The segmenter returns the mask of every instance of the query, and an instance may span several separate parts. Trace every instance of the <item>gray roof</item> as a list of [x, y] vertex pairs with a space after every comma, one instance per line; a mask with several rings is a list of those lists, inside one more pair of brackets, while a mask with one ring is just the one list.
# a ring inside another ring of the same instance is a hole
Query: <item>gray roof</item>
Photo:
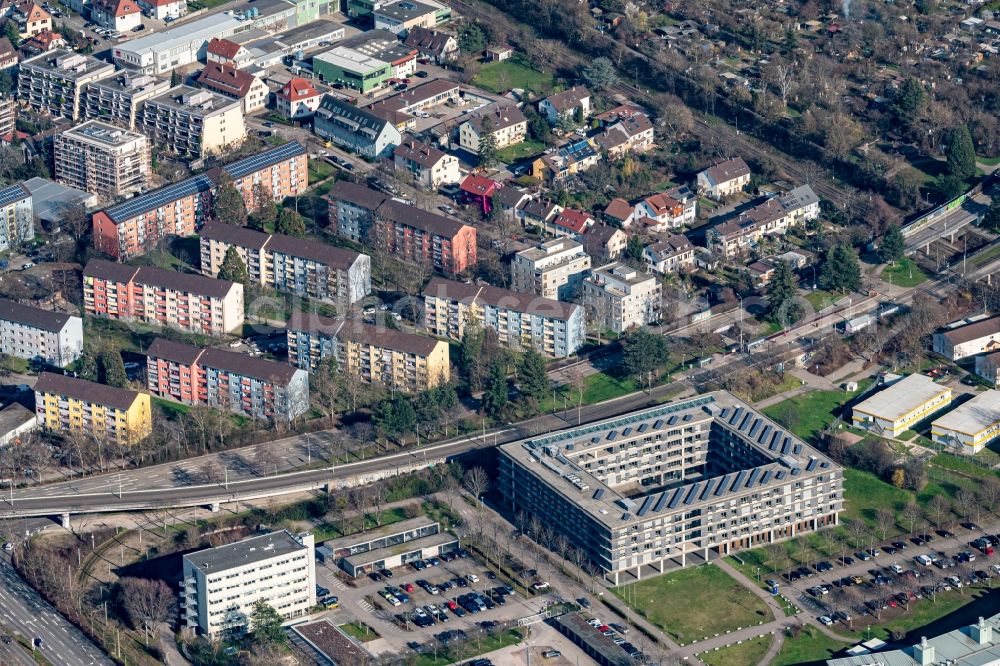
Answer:
[[184, 555], [184, 559], [201, 572], [208, 575], [286, 555], [307, 548], [286, 530], [248, 538], [237, 542]]
[[6, 435], [15, 429], [29, 422], [33, 422], [36, 418], [34, 413], [18, 403], [14, 402], [0, 410], [0, 435]]
[[214, 348], [202, 348], [157, 338], [146, 351], [146, 356], [150, 358], [162, 358], [166, 360], [187, 365], [197, 364], [203, 366], [284, 386], [288, 384], [300, 370], [286, 364], [257, 358], [237, 352]]
[[71, 315], [20, 304], [6, 299], [0, 299], [0, 319], [52, 332], [60, 332], [70, 319]]
[[79, 206], [86, 209], [93, 205], [97, 199], [96, 195], [63, 185], [50, 180], [39, 177], [35, 177], [23, 182], [23, 186], [31, 193], [34, 215], [43, 220], [50, 221], [60, 221], [65, 215], [67, 210]]
[[379, 135], [390, 122], [378, 116], [347, 102], [330, 95], [324, 95], [315, 114], [325, 120], [343, 125], [353, 131], [367, 134], [372, 140]]
[[118, 388], [65, 375], [43, 372], [39, 376], [35, 386], [35, 392], [71, 397], [78, 400], [93, 404], [97, 404], [126, 410], [133, 404], [139, 393], [135, 391]]

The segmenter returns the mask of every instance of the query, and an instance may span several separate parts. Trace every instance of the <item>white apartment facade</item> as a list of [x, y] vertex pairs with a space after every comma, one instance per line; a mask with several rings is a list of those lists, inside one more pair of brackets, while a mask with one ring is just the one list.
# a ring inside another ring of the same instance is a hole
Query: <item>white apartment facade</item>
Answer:
[[738, 193], [749, 184], [751, 177], [751, 171], [743, 159], [737, 157], [714, 165], [702, 171], [697, 174], [697, 189], [706, 196], [717, 201]]
[[495, 137], [497, 150], [523, 142], [527, 135], [527, 119], [517, 106], [504, 106], [482, 115], [473, 118], [461, 124], [459, 130], [460, 146], [473, 153], [478, 153], [480, 140], [484, 132], [483, 125], [486, 124], [489, 132]]
[[416, 184], [426, 189], [436, 189], [442, 185], [456, 183], [461, 179], [458, 158], [431, 146], [412, 139], [408, 139], [394, 149], [394, 163], [396, 171], [410, 174]]
[[591, 274], [583, 283], [583, 301], [591, 323], [603, 329], [621, 333], [631, 328], [651, 324], [659, 319], [662, 306], [662, 286], [657, 278], [618, 262], [614, 262], [593, 270]]
[[149, 144], [146, 136], [97, 121], [89, 121], [55, 135], [53, 151], [55, 178], [60, 183], [110, 199], [143, 190], [149, 186], [152, 172]]
[[83, 339], [82, 318], [24, 305], [0, 298], [0, 353], [28, 360], [40, 359], [49, 364], [64, 367], [76, 361], [83, 352]]
[[181, 583], [181, 612], [185, 626], [211, 638], [240, 634], [252, 630], [251, 622], [255, 604], [259, 601], [267, 603], [286, 621], [307, 618], [316, 601], [314, 536], [309, 532], [294, 535], [284, 530], [242, 540], [228, 545], [203, 550], [183, 556], [183, 579]]
[[22, 105], [27, 105], [36, 112], [59, 116], [75, 121], [82, 116], [84, 91], [89, 83], [112, 76], [115, 71], [114, 65], [86, 55], [61, 49], [41, 54], [20, 63], [17, 81], [18, 85], [17, 98]]
[[186, 85], [179, 85], [156, 97], [150, 98], [145, 102], [142, 130], [154, 143], [178, 154], [201, 156], [221, 151], [225, 147], [241, 143], [246, 137], [242, 102], [224, 97], [208, 90], [199, 90]]
[[576, 294], [591, 267], [591, 259], [584, 249], [582, 244], [569, 238], [558, 238], [540, 243], [537, 247], [527, 249], [515, 254], [511, 264], [511, 288], [517, 292], [535, 294], [549, 299], [566, 301]]
[[934, 335], [932, 341], [932, 347], [933, 351], [953, 361], [979, 354], [1000, 351], [1000, 317], [992, 317], [961, 326], [957, 326]]
[[31, 194], [23, 184], [15, 184], [0, 190], [0, 251], [5, 251], [19, 246], [23, 243], [34, 238], [33, 201]]

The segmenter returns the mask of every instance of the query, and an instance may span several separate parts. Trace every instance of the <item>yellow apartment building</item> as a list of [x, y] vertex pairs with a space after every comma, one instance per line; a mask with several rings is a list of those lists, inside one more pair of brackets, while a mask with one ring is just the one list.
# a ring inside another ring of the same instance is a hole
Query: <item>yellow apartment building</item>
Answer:
[[100, 439], [131, 444], [137, 442], [151, 434], [151, 403], [149, 394], [109, 386], [67, 376], [51, 373], [41, 373], [35, 387], [36, 417], [38, 424], [46, 430], [58, 432], [82, 432]]

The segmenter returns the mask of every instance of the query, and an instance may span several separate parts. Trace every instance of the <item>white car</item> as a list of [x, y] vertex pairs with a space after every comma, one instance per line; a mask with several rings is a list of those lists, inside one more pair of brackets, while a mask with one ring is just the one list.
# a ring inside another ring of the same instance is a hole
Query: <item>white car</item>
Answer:
[[243, 344], [243, 340], [238, 339], [229, 343], [229, 347], [232, 348], [236, 348]]
[[480, 581], [477, 575], [473, 574], [467, 574], [466, 577], [467, 580], [472, 583], [476, 583]]
[[833, 620], [829, 616], [823, 615], [818, 618], [819, 621], [825, 626], [830, 626], [833, 624]]
[[3, 545], [3, 550], [7, 552], [11, 552], [12, 551], [14, 546], [13, 546], [12, 542], [6, 541]]

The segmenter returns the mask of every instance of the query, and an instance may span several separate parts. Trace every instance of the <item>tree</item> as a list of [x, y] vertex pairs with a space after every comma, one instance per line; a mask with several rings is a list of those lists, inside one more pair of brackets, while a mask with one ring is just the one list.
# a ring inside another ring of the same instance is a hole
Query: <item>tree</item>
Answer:
[[386, 436], [400, 436], [406, 433], [412, 432], [416, 424], [416, 413], [410, 400], [402, 395], [398, 395], [394, 398], [381, 401], [378, 405], [373, 416], [375, 423]]
[[152, 627], [168, 618], [174, 606], [174, 596], [168, 585], [161, 580], [127, 577], [121, 580], [121, 596], [124, 607], [133, 626], [137, 629], [142, 628], [148, 636]]
[[926, 106], [927, 96], [922, 84], [911, 76], [906, 80], [897, 93], [893, 101], [893, 110], [900, 120], [908, 124], [916, 119]]
[[251, 617], [251, 629], [254, 641], [262, 645], [281, 645], [286, 641], [286, 636], [282, 628], [283, 619], [277, 611], [265, 601], [261, 599], [256, 602]]
[[614, 85], [618, 77], [614, 66], [611, 60], [606, 57], [601, 56], [594, 59], [582, 72], [582, 77], [586, 84], [592, 89], [598, 91], [602, 91]]
[[485, 50], [487, 43], [487, 37], [486, 33], [479, 23], [478, 22], [467, 23], [460, 27], [458, 33], [458, 38], [459, 47], [462, 53], [479, 53]]
[[271, 193], [263, 183], [255, 183], [252, 188], [253, 200], [255, 211], [252, 215], [253, 226], [259, 230], [266, 230], [277, 222], [278, 212], [277, 206]]
[[795, 301], [796, 291], [795, 278], [789, 263], [783, 260], [779, 260], [776, 265], [775, 272], [768, 284], [768, 320], [782, 324], [792, 324], [802, 316], [802, 307]]
[[84, 352], [79, 359], [77, 366], [77, 373], [79, 377], [91, 381], [98, 381], [99, 377], [98, 363], [93, 353], [89, 352]]
[[276, 224], [276, 230], [278, 233], [296, 237], [304, 237], [306, 233], [306, 226], [304, 218], [292, 208], [283, 208], [280, 212]]
[[963, 181], [970, 179], [976, 174], [976, 156], [972, 138], [967, 125], [961, 125], [951, 129], [947, 138], [948, 145], [946, 153], [948, 174], [954, 176]]
[[170, 82], [171, 88], [181, 84], [181, 77], [178, 71], [175, 69], [171, 71], [171, 77]]
[[482, 117], [478, 150], [479, 168], [488, 169], [495, 165], [498, 161], [498, 144], [492, 121], [487, 117]]
[[669, 354], [666, 340], [663, 336], [653, 333], [646, 329], [639, 329], [630, 334], [623, 344], [623, 354], [624, 368], [628, 374], [642, 379], [647, 377], [667, 361]]
[[904, 238], [898, 226], [894, 224], [890, 225], [882, 239], [879, 249], [879, 254], [880, 260], [884, 263], [894, 263], [902, 258], [905, 248]]
[[823, 266], [821, 270], [820, 281], [824, 288], [831, 291], [839, 291], [843, 293], [858, 290], [861, 280], [860, 266], [857, 255], [849, 245], [838, 244], [827, 251]]
[[215, 220], [238, 226], [245, 226], [247, 219], [247, 213], [244, 199], [242, 193], [236, 187], [231, 177], [223, 171], [219, 179], [213, 203], [213, 216]]
[[995, 232], [1000, 232], [1000, 190], [992, 198], [990, 205], [983, 217], [982, 225], [986, 228]]
[[112, 350], [101, 352], [100, 359], [100, 363], [103, 375], [103, 383], [115, 387], [122, 388], [128, 385], [128, 379], [122, 358], [119, 352]]
[[489, 476], [483, 468], [478, 466], [470, 469], [465, 473], [463, 480], [463, 484], [470, 494], [479, 499], [488, 492], [490, 484]]
[[630, 264], [634, 266], [642, 266], [644, 262], [644, 256], [645, 244], [640, 235], [634, 233], [628, 240], [625, 251], [625, 255]]
[[219, 279], [238, 283], [246, 287], [249, 282], [249, 278], [247, 269], [236, 247], [231, 245], [226, 251], [223, 261], [218, 274]]
[[518, 384], [523, 395], [533, 402], [536, 402], [544, 397], [549, 388], [549, 383], [544, 359], [537, 351], [530, 349], [522, 354], [518, 366], [519, 371]]
[[504, 365], [500, 360], [495, 360], [491, 365], [485, 383], [482, 399], [482, 409], [485, 414], [491, 417], [498, 418], [509, 403], [508, 383]]

